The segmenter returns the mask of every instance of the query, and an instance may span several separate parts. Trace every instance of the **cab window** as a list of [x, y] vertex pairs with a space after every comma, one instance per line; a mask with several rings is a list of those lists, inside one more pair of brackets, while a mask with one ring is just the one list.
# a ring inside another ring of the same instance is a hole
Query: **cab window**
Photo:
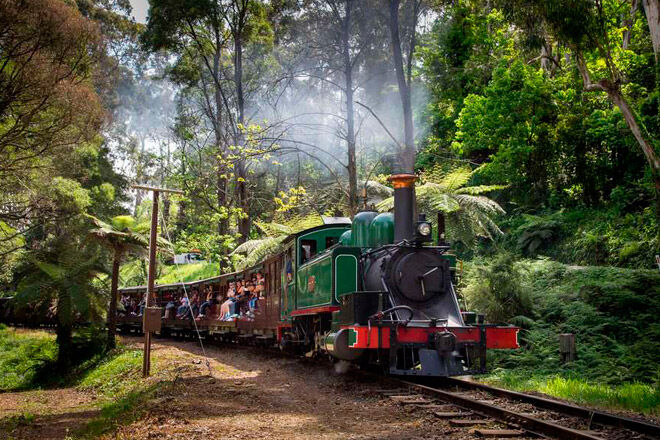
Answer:
[[316, 240], [311, 239], [309, 240], [301, 240], [300, 248], [300, 252], [301, 264], [303, 264], [317, 254], [317, 245]]

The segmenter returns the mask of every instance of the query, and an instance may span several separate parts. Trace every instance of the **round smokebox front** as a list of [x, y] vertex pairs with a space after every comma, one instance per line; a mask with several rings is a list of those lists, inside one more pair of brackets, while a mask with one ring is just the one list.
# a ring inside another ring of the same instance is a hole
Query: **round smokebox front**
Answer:
[[448, 269], [448, 262], [440, 257], [433, 251], [416, 248], [402, 249], [390, 260], [388, 271], [389, 284], [394, 292], [403, 298], [416, 303], [421, 303], [429, 301], [445, 291], [445, 274]]

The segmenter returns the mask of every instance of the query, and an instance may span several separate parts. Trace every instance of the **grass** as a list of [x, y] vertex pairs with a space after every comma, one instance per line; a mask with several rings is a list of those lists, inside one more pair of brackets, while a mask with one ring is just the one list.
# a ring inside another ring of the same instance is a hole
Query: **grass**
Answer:
[[[161, 370], [158, 356], [152, 356], [152, 377], [144, 380], [141, 375], [142, 361], [142, 350], [121, 347], [108, 353], [98, 353], [82, 362], [65, 377], [54, 375], [45, 379], [39, 376], [50, 370], [56, 359], [57, 349], [54, 335], [44, 331], [16, 329], [0, 326], [0, 391], [25, 390], [49, 386], [74, 386], [78, 389], [93, 393], [99, 397], [96, 404], [100, 409], [100, 414], [92, 420], [79, 432], [75, 434], [74, 438], [93, 438], [115, 429], [118, 425], [130, 423], [140, 417], [147, 401], [160, 389], [172, 383], [157, 374], [166, 370]], [[2, 429], [9, 432], [17, 427], [31, 424], [38, 415], [25, 412], [2, 420]]]
[[163, 266], [161, 275], [157, 280], [157, 284], [168, 284], [180, 282], [188, 282], [218, 276], [220, 273], [219, 267], [217, 263], [200, 263], [196, 264], [189, 264], [178, 266]]
[[85, 374], [80, 380], [77, 387], [82, 390], [95, 392], [102, 397], [100, 405], [100, 415], [91, 420], [85, 427], [75, 435], [79, 438], [94, 438], [111, 431], [122, 425], [129, 424], [138, 419], [144, 413], [146, 404], [157, 392], [169, 386], [172, 382], [163, 379], [159, 372], [163, 373], [167, 370], [161, 370], [158, 356], [152, 354], [152, 374], [150, 378], [144, 379], [141, 374], [142, 362], [142, 351], [138, 349], [128, 349], [120, 347], [106, 360]]
[[513, 390], [526, 392], [535, 391], [566, 400], [582, 404], [610, 409], [633, 411], [650, 415], [660, 415], [660, 387], [637, 382], [618, 385], [608, 385], [596, 383], [590, 383], [582, 379], [556, 376], [531, 376], [508, 371], [500, 371], [484, 377], [481, 380], [487, 383]]
[[39, 372], [44, 366], [55, 362], [57, 355], [57, 348], [54, 335], [41, 331], [19, 330], [0, 326], [0, 391], [28, 389], [33, 386]]
[[91, 370], [85, 373], [78, 383], [77, 388], [85, 390], [92, 390], [97, 392], [104, 396], [109, 397], [121, 396], [129, 393], [130, 391], [139, 386], [141, 380], [142, 352], [136, 349], [126, 350], [120, 348], [116, 353], [100, 364]]
[[[168, 284], [177, 283], [182, 281], [186, 282], [218, 276], [220, 271], [217, 263], [198, 263], [178, 266], [159, 264], [156, 284]], [[140, 285], [146, 284], [145, 269], [141, 260], [133, 260], [122, 265], [120, 272], [120, 281], [121, 287]]]
[[76, 437], [88, 439], [95, 438], [103, 434], [111, 431], [122, 425], [129, 424], [139, 419], [145, 410], [144, 405], [162, 385], [162, 383], [157, 383], [144, 387], [139, 387], [122, 395], [118, 398], [102, 405], [100, 415], [88, 423], [82, 430], [77, 433]]

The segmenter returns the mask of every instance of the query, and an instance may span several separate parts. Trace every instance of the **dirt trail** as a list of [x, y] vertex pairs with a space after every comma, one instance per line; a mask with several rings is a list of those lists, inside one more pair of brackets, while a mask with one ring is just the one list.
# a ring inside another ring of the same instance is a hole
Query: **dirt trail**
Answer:
[[[212, 373], [211, 377], [205, 362], [195, 363], [202, 360], [201, 351], [193, 342], [157, 341], [154, 354], [162, 361], [196, 365], [194, 369], [184, 372], [172, 388], [150, 401], [146, 415], [142, 420], [121, 428], [106, 439], [312, 439], [377, 439], [449, 438], [453, 430], [433, 417], [417, 415], [411, 416], [399, 407], [378, 397], [372, 392], [378, 385], [352, 379], [350, 374], [338, 376], [331, 367], [260, 353], [253, 349], [207, 347], [207, 353]], [[457, 438], [465, 434], [456, 431]]]
[[0, 393], [0, 439], [63, 439], [81, 428], [88, 422], [99, 415], [99, 411], [95, 404], [96, 398], [93, 394], [80, 391], [74, 388], [55, 389]]

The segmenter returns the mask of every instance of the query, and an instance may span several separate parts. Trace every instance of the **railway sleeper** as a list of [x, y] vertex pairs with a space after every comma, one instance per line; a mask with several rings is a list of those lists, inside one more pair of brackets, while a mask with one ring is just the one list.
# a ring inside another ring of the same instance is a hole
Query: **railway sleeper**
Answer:
[[483, 429], [479, 428], [474, 430], [474, 434], [479, 437], [488, 438], [512, 438], [524, 436], [525, 432], [521, 430], [513, 429]]
[[433, 413], [436, 417], [443, 419], [454, 419], [458, 417], [465, 417], [473, 415], [474, 413], [470, 411], [446, 412], [437, 411]]
[[493, 423], [493, 419], [450, 419], [449, 422], [451, 426], [466, 427], [480, 425], [487, 425]]

